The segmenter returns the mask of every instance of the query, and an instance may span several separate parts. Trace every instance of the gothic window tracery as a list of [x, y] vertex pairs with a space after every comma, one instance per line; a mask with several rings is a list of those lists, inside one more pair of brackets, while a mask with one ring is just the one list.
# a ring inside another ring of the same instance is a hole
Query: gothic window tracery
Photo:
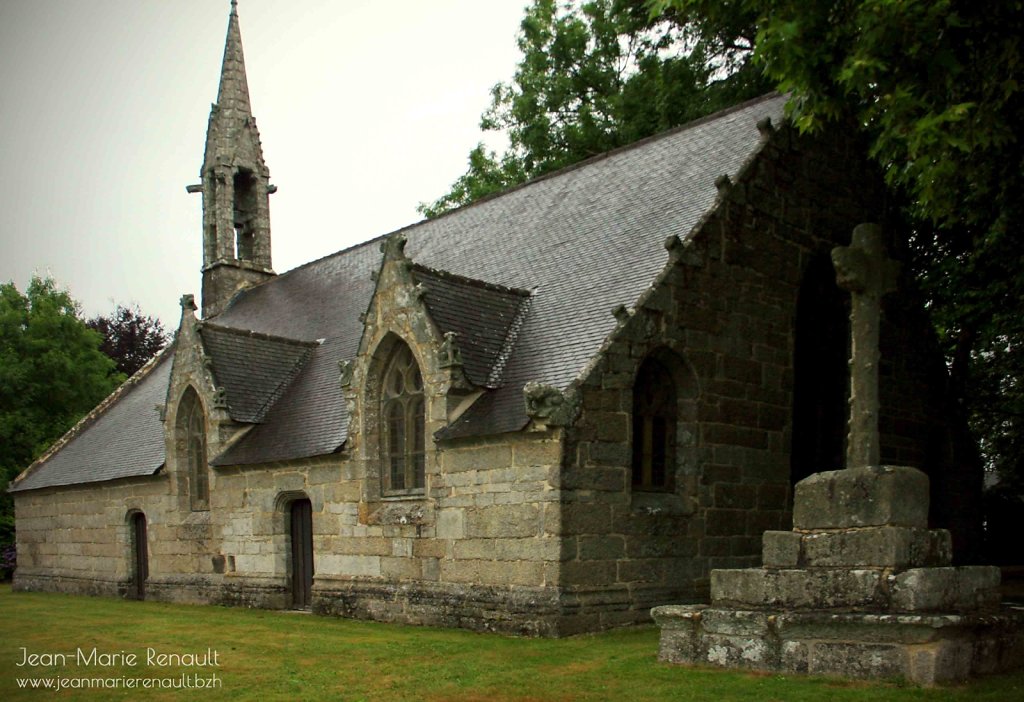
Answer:
[[382, 447], [384, 491], [390, 493], [406, 493], [423, 491], [425, 484], [425, 406], [422, 377], [417, 363], [409, 347], [403, 343], [398, 343], [384, 372], [381, 396]]

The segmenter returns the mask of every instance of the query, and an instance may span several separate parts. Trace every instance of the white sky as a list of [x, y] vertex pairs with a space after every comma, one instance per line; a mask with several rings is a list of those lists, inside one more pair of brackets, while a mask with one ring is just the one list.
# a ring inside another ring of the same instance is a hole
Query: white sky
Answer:
[[[181, 293], [200, 293], [201, 196], [185, 194], [185, 185], [198, 182], [210, 103], [215, 101], [229, 10], [229, 0], [0, 0], [0, 282], [12, 281], [23, 291], [33, 273], [52, 276], [81, 302], [86, 316], [110, 313], [116, 303], [137, 302], [145, 313], [160, 317], [169, 330], [177, 327]], [[519, 56], [514, 40], [527, 0], [298, 0], [239, 0], [239, 12], [251, 100], [276, 193], [270, 200], [274, 268], [279, 272], [419, 220], [416, 204], [438, 198], [465, 169], [469, 150], [484, 137], [477, 126], [493, 83], [510, 80]]]

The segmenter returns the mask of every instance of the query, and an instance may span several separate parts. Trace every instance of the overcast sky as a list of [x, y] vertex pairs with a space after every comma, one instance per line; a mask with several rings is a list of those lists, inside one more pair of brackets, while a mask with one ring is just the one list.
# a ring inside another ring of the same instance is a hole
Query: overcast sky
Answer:
[[[184, 186], [198, 182], [210, 105], [215, 100], [230, 0], [0, 0], [0, 282], [12, 281], [23, 291], [33, 273], [52, 276], [81, 302], [87, 316], [111, 311], [116, 303], [138, 303], [145, 313], [159, 316], [169, 329], [177, 328], [181, 293], [200, 293], [201, 195], [187, 195]], [[514, 38], [528, 0], [305, 0], [239, 0], [239, 12], [251, 100], [276, 194], [271, 197], [273, 263], [278, 273], [421, 219], [415, 205], [438, 197], [465, 170], [467, 153], [484, 136], [477, 125], [494, 83], [512, 78], [518, 56]]]

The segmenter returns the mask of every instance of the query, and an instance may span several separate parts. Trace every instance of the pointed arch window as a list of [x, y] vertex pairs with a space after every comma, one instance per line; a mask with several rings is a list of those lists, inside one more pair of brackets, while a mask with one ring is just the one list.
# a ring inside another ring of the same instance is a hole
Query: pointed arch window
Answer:
[[676, 384], [670, 370], [656, 358], [648, 357], [641, 365], [634, 384], [633, 402], [632, 483], [634, 490], [647, 491], [670, 491], [673, 487], [675, 462], [677, 416], [678, 412]]
[[409, 347], [403, 343], [398, 343], [392, 353], [384, 373], [381, 396], [382, 448], [382, 475], [385, 493], [398, 494], [421, 492], [425, 485], [425, 404], [422, 378], [419, 367]]
[[186, 391], [181, 400], [178, 413], [178, 425], [179, 465], [187, 469], [189, 497], [192, 510], [205, 510], [209, 508], [209, 471], [207, 463], [207, 447], [205, 414], [202, 403], [194, 389], [190, 387]]

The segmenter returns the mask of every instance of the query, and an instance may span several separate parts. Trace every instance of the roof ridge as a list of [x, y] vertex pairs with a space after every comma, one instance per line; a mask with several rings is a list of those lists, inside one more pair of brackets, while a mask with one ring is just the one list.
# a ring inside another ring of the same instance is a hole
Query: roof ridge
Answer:
[[256, 288], [327, 260], [382, 241], [393, 235], [417, 228], [429, 222], [433, 222], [502, 196], [603, 160], [607, 158], [696, 127], [765, 101], [781, 96], [778, 91], [773, 91], [761, 96], [745, 101], [683, 124], [602, 153], [590, 157], [584, 160], [538, 176], [524, 182], [485, 196], [472, 202], [441, 214], [433, 218], [427, 218], [405, 225], [393, 230], [320, 257], [295, 267], [242, 292], [239, 297]]
[[494, 291], [512, 294], [522, 297], [528, 298], [532, 295], [531, 291], [489, 282], [440, 269], [432, 268], [412, 261], [412, 270], [435, 275], [441, 278], [448, 279], [473, 285]]
[[411, 226], [416, 226], [427, 221], [435, 221], [485, 202], [490, 201], [540, 182], [554, 178], [659, 140], [688, 130], [727, 116], [730, 114], [783, 95], [777, 91], [772, 91], [763, 95], [717, 111], [663, 131], [597, 154], [547, 173], [536, 176], [528, 180], [499, 191], [491, 193], [460, 207], [445, 212], [432, 219], [426, 219]]
[[526, 317], [532, 305], [533, 295], [531, 294], [521, 301], [509, 326], [500, 351], [492, 367], [487, 379], [488, 387], [498, 387], [501, 383], [506, 366], [513, 352]]
[[[262, 285], [281, 278], [329, 259], [347, 254], [357, 249], [377, 243], [386, 239], [393, 234], [413, 226], [418, 226], [423, 221], [408, 225], [388, 233], [379, 235], [367, 240], [353, 244], [337, 251], [326, 254], [316, 259], [307, 262], [279, 274], [274, 278], [269, 279], [260, 283]], [[253, 286], [253, 288], [246, 289], [243, 294], [253, 289], [259, 286]]]
[[46, 462], [86, 430], [129, 391], [150, 375], [165, 357], [171, 354], [176, 345], [176, 338], [157, 353], [136, 372], [116, 388], [105, 398], [70, 428], [42, 454], [13, 479], [7, 487], [7, 491], [16, 490], [19, 484], [33, 474]]
[[238, 327], [234, 327], [218, 324], [203, 320], [197, 323], [200, 332], [205, 329], [209, 329], [216, 332], [223, 332], [246, 337], [267, 341], [283, 343], [310, 348], [319, 345], [319, 341], [296, 339]]
[[287, 390], [298, 377], [301, 373], [314, 353], [315, 349], [311, 347], [308, 348], [296, 359], [288, 373], [274, 388], [267, 396], [261, 404], [255, 414], [258, 419], [258, 423], [262, 423], [268, 413], [284, 395]]

